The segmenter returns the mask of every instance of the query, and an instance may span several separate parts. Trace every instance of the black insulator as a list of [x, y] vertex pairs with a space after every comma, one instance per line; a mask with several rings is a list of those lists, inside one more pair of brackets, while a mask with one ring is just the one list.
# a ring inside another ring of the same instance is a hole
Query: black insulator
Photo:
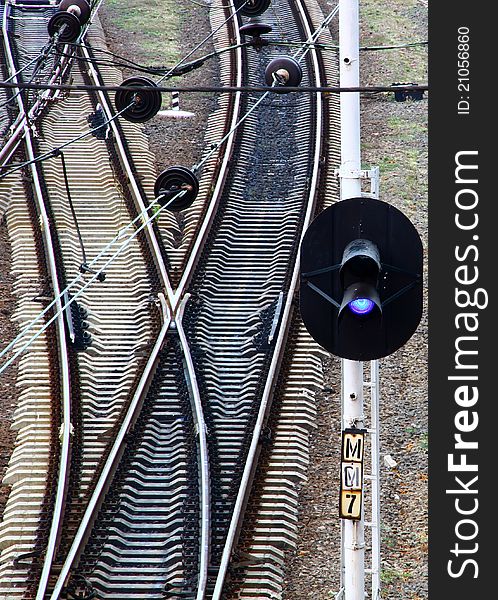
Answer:
[[256, 45], [261, 45], [266, 42], [261, 39], [261, 35], [267, 34], [272, 31], [272, 27], [270, 25], [257, 21], [251, 20], [250, 22], [240, 27], [239, 31], [241, 35], [246, 36], [253, 37], [253, 43]]
[[91, 8], [87, 0], [61, 0], [57, 10], [69, 12], [73, 14], [78, 18], [81, 25], [83, 25], [89, 20], [91, 13]]
[[[424, 93], [422, 90], [399, 90], [394, 92], [395, 100], [399, 102], [403, 102], [407, 99], [410, 98], [414, 100], [422, 100]], [[417, 83], [410, 82], [412, 83], [393, 83], [392, 85], [393, 87], [400, 86], [417, 86]]]
[[266, 85], [271, 86], [275, 85], [276, 89], [282, 92], [286, 92], [285, 87], [297, 87], [301, 82], [303, 74], [302, 69], [299, 63], [291, 57], [281, 56], [270, 61], [265, 70], [265, 81]]
[[187, 168], [182, 166], [173, 166], [163, 171], [156, 180], [154, 188], [154, 193], [158, 203], [162, 206], [167, 204], [175, 195], [184, 190], [187, 192], [174, 200], [167, 208], [172, 211], [181, 211], [191, 206], [198, 194], [199, 188], [199, 183], [195, 174]]
[[272, 31], [272, 27], [265, 23], [254, 20], [250, 20], [248, 23], [240, 27], [239, 32], [243, 35], [258, 37], [264, 34], [266, 34]]
[[127, 79], [122, 82], [120, 88], [151, 88], [134, 91], [129, 89], [120, 89], [116, 92], [115, 99], [116, 108], [119, 112], [123, 111], [123, 117], [129, 121], [134, 122], [144, 122], [155, 116], [161, 107], [162, 101], [161, 94], [156, 85], [153, 81], [145, 77], [136, 76]]
[[234, 0], [234, 5], [237, 11], [240, 7], [240, 14], [251, 17], [257, 16], [261, 14], [267, 10], [271, 4], [271, 0]]
[[81, 24], [79, 18], [75, 15], [69, 12], [63, 11], [57, 11], [50, 19], [48, 23], [48, 32], [50, 37], [52, 37], [56, 34], [59, 33], [58, 41], [62, 43], [70, 43], [75, 41], [79, 36], [81, 32]]

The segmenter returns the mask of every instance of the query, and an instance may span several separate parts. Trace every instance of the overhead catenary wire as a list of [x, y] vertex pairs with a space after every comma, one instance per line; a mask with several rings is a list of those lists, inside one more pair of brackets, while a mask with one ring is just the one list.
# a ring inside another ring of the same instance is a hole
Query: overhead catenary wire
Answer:
[[[201, 87], [158, 87], [158, 91], [215, 92], [263, 92], [264, 94], [220, 141], [202, 161], [193, 167], [194, 171], [198, 170], [205, 162], [256, 108], [269, 93], [281, 93], [281, 90], [275, 89], [275, 80], [273, 86], [233, 86], [215, 87], [211, 86]], [[22, 83], [12, 84], [7, 81], [2, 81], [0, 87], [15, 88], [67, 90], [106, 91], [128, 90], [133, 91], [149, 91], [149, 88], [115, 86], [47, 84]], [[308, 86], [286, 87], [286, 92], [306, 92], [343, 93], [348, 92], [371, 91], [381, 92], [398, 90], [427, 90], [428, 86], [402, 86], [371, 86], [351, 88]], [[128, 106], [97, 127], [92, 129], [37, 157], [32, 161], [28, 161], [14, 166], [5, 173], [0, 174], [1, 179], [14, 171], [22, 168], [34, 162], [38, 162], [60, 154], [62, 148], [83, 138], [106, 126], [112, 121], [118, 118], [128, 108]], [[66, 308], [92, 283], [96, 280], [108, 264], [113, 261], [147, 224], [155, 218], [177, 198], [185, 192], [180, 192], [164, 205], [137, 230], [119, 249], [103, 267], [97, 271], [85, 285], [61, 310]], [[324, 20], [320, 26], [295, 54], [303, 53], [299, 60], [301, 61], [314, 44], [314, 41], [337, 13], [335, 8]], [[53, 300], [0, 354], [1, 359], [53, 306], [60, 297]], [[1, 373], [43, 332], [58, 315], [54, 315], [50, 321], [19, 351], [0, 368]], [[121, 231], [87, 267], [92, 267], [95, 261], [103, 255], [125, 233]], [[124, 231], [131, 227], [156, 204], [153, 202], [135, 219], [126, 227]], [[200, 44], [177, 64], [170, 72], [180, 65], [199, 48]], [[82, 276], [80, 273], [75, 280], [68, 285], [64, 293], [81, 280]], [[200, 45], [204, 43], [212, 36], [208, 36]], [[234, 16], [235, 12], [226, 22]]]
[[[160, 195], [124, 229], [128, 229], [140, 219], [143, 223], [124, 241], [104, 265], [92, 272], [92, 276], [66, 303], [61, 306], [60, 310], [56, 311], [44, 325], [26, 341], [22, 347], [0, 366], [0, 375], [56, 320], [72, 303], [76, 301], [91, 284], [99, 278], [105, 270], [133, 241], [149, 223], [155, 219], [176, 200], [188, 192], [182, 190], [173, 196], [170, 200], [156, 209], [157, 202], [161, 197]], [[60, 299], [82, 279], [82, 272], [57, 296], [51, 301], [49, 305], [32, 320], [0, 353], [0, 359], [4, 356], [18, 343], [22, 340], [25, 336], [48, 312]], [[111, 246], [123, 235], [123, 230], [100, 252], [99, 257], [103, 256]], [[148, 212], [153, 209], [155, 214], [146, 218]], [[96, 259], [87, 266], [92, 266]]]
[[[106, 263], [103, 267], [96, 271], [90, 279], [57, 313], [12, 356], [0, 368], [0, 374], [43, 333], [58, 316], [64, 310], [81, 295], [88, 286], [93, 283], [108, 265], [125, 249], [144, 227], [154, 219], [175, 200], [183, 195], [186, 191], [181, 191], [158, 209], [153, 216], [146, 220]], [[74, 142], [105, 126], [129, 108], [126, 107], [101, 125], [37, 157], [34, 161], [30, 161], [17, 165], [2, 175], [0, 175], [0, 179], [11, 173], [32, 163], [41, 161], [51, 157], [62, 155], [63, 165], [64, 161], [61, 149]], [[79, 282], [82, 277], [81, 272], [66, 288], [63, 292], [48, 305], [26, 328], [0, 352], [0, 359], [31, 330], [34, 325], [50, 310], [61, 296]], [[122, 231], [99, 255], [100, 257], [122, 236]], [[144, 210], [145, 214], [154, 206], [160, 196]], [[257, 107], [253, 106], [250, 112], [244, 116], [243, 121]], [[142, 218], [142, 212], [132, 223]], [[93, 266], [95, 260], [86, 267]], [[193, 53], [192, 52], [183, 59], [184, 60]], [[130, 223], [126, 229], [132, 225]], [[244, 3], [238, 10], [244, 6]], [[233, 13], [230, 18], [234, 17]], [[257, 104], [263, 99], [261, 98]]]
[[[38, 338], [64, 310], [68, 308], [83, 292], [91, 284], [102, 274], [105, 268], [115, 260], [150, 222], [158, 217], [160, 213], [186, 192], [181, 190], [167, 202], [154, 212], [152, 216], [143, 221], [142, 225], [131, 235], [107, 261], [103, 266], [94, 272], [92, 276], [79, 291], [70, 298], [33, 336], [0, 367], [0, 374]], [[61, 149], [72, 143], [81, 139], [103, 127], [122, 114], [129, 107], [126, 107], [102, 124], [95, 128], [37, 157], [33, 160], [17, 165], [4, 174], [0, 175], [0, 179], [12, 172], [35, 162], [39, 162], [51, 157], [61, 156], [63, 163], [63, 167], [65, 167], [64, 157]], [[10, 342], [0, 353], [0, 359], [8, 352], [39, 322], [64, 294], [82, 279], [81, 272], [53, 301]], [[127, 230], [146, 215], [155, 206], [159, 196], [124, 229]], [[123, 236], [123, 230], [100, 252], [99, 257], [103, 256], [115, 242]], [[96, 259], [86, 266], [87, 270], [93, 265]], [[70, 197], [68, 186], [68, 182], [66, 177], [66, 188]], [[65, 178], [66, 173], [64, 168]]]
[[[277, 81], [274, 75], [273, 86], [266, 88], [267, 92], [260, 98], [256, 102], [234, 126], [212, 149], [200, 162], [193, 167], [193, 171], [197, 172], [201, 167], [209, 158], [235, 131], [252, 113], [266, 97], [269, 91], [273, 91]], [[337, 10], [333, 10], [325, 19], [318, 31], [319, 32], [330, 22], [337, 12]], [[179, 192], [148, 221], [147, 223], [154, 218], [167, 206], [168, 206], [177, 198], [186, 192]], [[113, 119], [117, 117], [121, 113], [116, 113], [112, 118], [95, 128], [95, 130], [103, 127]], [[49, 156], [56, 156], [60, 152], [60, 148], [50, 151]], [[0, 358], [3, 356], [7, 349], [5, 349], [0, 354]], [[154, 203], [153, 203], [146, 209], [147, 212]], [[92, 281], [98, 276], [96, 275], [89, 281]], [[50, 310], [48, 306], [44, 311]], [[305, 54], [304, 53], [300, 60], [304, 58]], [[304, 44], [309, 43], [308, 39]], [[124, 108], [122, 112], [127, 109]], [[138, 88], [132, 88], [136, 90]], [[87, 133], [84, 135], [88, 135], [88, 131]], [[16, 168], [20, 168], [20, 164], [19, 166]], [[89, 267], [92, 266], [90, 263]], [[101, 269], [99, 273], [103, 270]]]
[[[0, 180], [26, 166], [35, 162], [40, 162], [52, 156], [66, 146], [79, 140], [105, 126], [125, 112], [134, 104], [133, 100], [129, 105], [125, 107], [115, 115], [96, 128], [69, 141], [37, 157], [33, 160], [22, 163], [14, 166], [8, 165], [3, 165], [0, 167]], [[159, 83], [165, 79], [198, 49], [214, 36], [219, 29], [229, 21], [236, 17], [237, 13], [245, 7], [248, 0], [241, 4], [242, 5], [229, 15], [229, 16], [218, 28], [214, 30], [190, 52], [185, 56], [160, 79]], [[53, 84], [34, 84], [30, 82], [27, 84], [18, 82], [11, 84], [8, 81], [0, 82], [0, 88], [11, 88], [19, 90], [26, 89], [32, 89], [55, 90], [65, 88], [64, 84], [55, 85]], [[83, 87], [97, 91], [105, 90], [106, 86], [90, 86], [84, 85]], [[90, 23], [87, 23], [83, 29], [78, 39], [80, 41], [83, 37]], [[95, 14], [103, 1], [98, 1], [92, 4], [92, 8], [96, 5], [94, 12]], [[116, 91], [130, 89], [122, 86], [113, 86]], [[51, 42], [58, 39], [60, 31], [52, 38]], [[131, 91], [137, 92], [142, 90], [134, 86]], [[9, 167], [12, 166], [9, 170], [2, 173], [1, 170]], [[150, 87], [145, 90], [150, 92]], [[75, 87], [71, 85], [68, 87]]]
[[[74, 85], [54, 84], [17, 83], [0, 82], [0, 87], [6, 87], [18, 89], [26, 88], [41, 89], [99, 91], [109, 91], [128, 90], [136, 92], [141, 91], [150, 92], [150, 87], [135, 87], [78, 84]], [[280, 93], [274, 86], [226, 86], [188, 87], [180, 86], [178, 87], [157, 87], [155, 91], [164, 92], [197, 92], [201, 91], [208, 92], [263, 92], [264, 96], [258, 100], [258, 104], [269, 92]], [[34, 162], [40, 162], [52, 156], [57, 152], [68, 145], [80, 140], [107, 125], [126, 111], [134, 103], [132, 102], [99, 126], [37, 157], [32, 161], [27, 161], [14, 166], [10, 165], [0, 167], [0, 180], [14, 172]], [[393, 91], [393, 86], [369, 86], [354, 88], [303, 86], [292, 87], [288, 86], [285, 91], [304, 93], [315, 92], [338, 93], [363, 91], [368, 92], [380, 92]], [[297, 57], [302, 50], [304, 52], [298, 60], [301, 61], [310, 49], [309, 44], [315, 40], [338, 12], [335, 8], [324, 20], [320, 26], [293, 56]], [[396, 86], [396, 91], [409, 90], [427, 90], [429, 86], [401, 86]], [[169, 71], [177, 67], [194, 52], [193, 51]], [[214, 152], [230, 133], [221, 140], [214, 150]], [[196, 166], [197, 170], [209, 156]], [[1, 170], [10, 167], [8, 170], [2, 173]]]
[[[200, 168], [219, 148], [233, 133], [252, 113], [267, 96], [270, 91], [275, 91], [275, 87], [278, 82], [275, 74], [273, 74], [273, 84], [253, 105], [245, 114], [221, 140], [212, 147], [212, 148], [202, 160], [193, 167], [193, 171], [197, 172]], [[338, 12], [339, 8], [337, 6], [326, 16], [319, 27], [301, 46], [292, 57], [296, 58], [306, 45], [314, 41], [329, 24]], [[298, 61], [299, 62], [304, 58], [309, 51], [308, 47]]]
[[[24, 88], [28, 89], [59, 90], [70, 91], [74, 89], [89, 91], [109, 91], [128, 90], [136, 92], [142, 91], [149, 92], [150, 88], [118, 86], [72, 84], [68, 85], [60, 84], [34, 84], [34, 82], [13, 84], [6, 81], [0, 83], [0, 87], [12, 87], [20, 90]], [[163, 92], [236, 92], [263, 92], [266, 97], [267, 92], [278, 93], [273, 87], [264, 86], [260, 87], [213, 87], [161, 87], [156, 84], [156, 91]], [[367, 91], [372, 92], [391, 91], [391, 86], [387, 87], [382, 86], [351, 89], [326, 87], [322, 88], [310, 86], [306, 87], [300, 86], [295, 88], [288, 86], [287, 92], [316, 92], [339, 93], [350, 91]], [[303, 53], [298, 62], [302, 60], [321, 33], [329, 24], [338, 11], [338, 5], [325, 18], [317, 29], [301, 46], [293, 56], [297, 57], [302, 51]], [[202, 41], [173, 67], [172, 67], [158, 80], [159, 84], [176, 70], [198, 49], [203, 45], [225, 24], [237, 14], [247, 3], [246, 1], [236, 10], [215, 30]], [[115, 118], [126, 111], [133, 103], [132, 101], [129, 106], [125, 107], [122, 111], [97, 128], [86, 133], [43, 155], [36, 157], [35, 161], [41, 161], [49, 157], [58, 150], [90, 134], [111, 122]], [[6, 172], [0, 174], [0, 180], [13, 172], [31, 163], [28, 162], [13, 166]], [[428, 89], [427, 86], [410, 86], [410, 90], [421, 89]], [[95, 2], [91, 6], [100, 6], [101, 2]], [[397, 91], [402, 91], [403, 86], [397, 86]], [[0, 169], [7, 167], [3, 165]]]
[[[255, 45], [254, 41], [247, 41], [239, 44], [232, 45], [219, 49], [215, 50], [179, 67], [170, 67], [162, 65], [144, 65], [136, 62], [112, 52], [102, 49], [96, 48], [92, 48], [92, 52], [96, 55], [101, 54], [111, 57], [115, 60], [101, 58], [97, 56], [93, 59], [89, 59], [85, 57], [71, 54], [62, 51], [58, 52], [58, 56], [65, 57], [72, 57], [82, 62], [91, 62], [99, 66], [103, 65], [106, 66], [110, 65], [122, 68], [132, 69], [153, 75], [161, 75], [173, 69], [172, 76], [183, 75], [187, 69], [192, 70], [203, 65], [203, 63], [211, 58], [218, 57], [223, 53], [245, 47], [252, 47]], [[318, 42], [290, 42], [268, 38], [263, 38], [263, 46], [287, 47], [291, 48], [296, 47], [309, 46], [316, 49], [338, 51], [339, 46], [334, 44], [329, 44]], [[370, 46], [360, 47], [360, 51], [377, 51], [397, 49], [404, 49], [428, 45], [428, 41], [419, 41], [402, 44], [379, 46]], [[82, 44], [67, 43], [64, 45], [80, 48]]]
[[173, 71], [180, 66], [208, 41], [214, 37], [218, 31], [220, 31], [229, 21], [234, 19], [237, 15], [247, 4], [249, 0], [246, 0], [235, 10], [216, 28], [207, 36], [200, 42], [188, 53], [173, 67], [156, 82], [156, 85], [158, 85], [163, 81], [168, 78]]
[[[66, 287], [62, 292], [60, 296], [56, 297], [18, 334], [16, 338], [11, 341], [0, 353], [0, 357], [1, 359], [39, 320], [56, 304], [58, 299], [65, 293], [72, 289], [83, 277], [83, 272], [81, 271]], [[125, 235], [127, 231], [133, 227], [137, 222], [143, 218], [142, 212], [122, 229], [116, 235], [98, 254], [91, 262], [86, 265], [89, 267], [94, 267], [99, 260], [106, 254], [115, 243]], [[154, 206], [154, 202], [146, 208], [146, 213]]]
[[[151, 87], [137, 86], [132, 87], [113, 85], [56, 84], [21, 83], [16, 85], [0, 81], [0, 88], [26, 88], [42, 90], [79, 91], [132, 91], [137, 92], [141, 91], [150, 92]], [[276, 90], [269, 86], [157, 86], [156, 91], [167, 93], [175, 92], [186, 93], [233, 93], [242, 92], [246, 93], [261, 92], [268, 92], [281, 93], [281, 90]], [[318, 92], [327, 93], [388, 92], [394, 91], [393, 85], [379, 85], [377, 86], [359, 86], [351, 87], [329, 86], [286, 86], [286, 91], [300, 93], [314, 93]], [[429, 90], [429, 86], [425, 84], [415, 86], [409, 85], [396, 86], [396, 90], [404, 90], [408, 91], [413, 89], [425, 91]]]
[[225, 9], [229, 6], [228, 5], [218, 4], [206, 2], [202, 2], [197, 0], [186, 0], [189, 2], [194, 5], [210, 9], [211, 10], [215, 9], [217, 10], [221, 10]]
[[[306, 42], [315, 42], [328, 25], [329, 25], [334, 17], [338, 14], [339, 10], [339, 5], [337, 5], [324, 19], [320, 25], [310, 36]], [[309, 51], [310, 51], [310, 47], [304, 46], [298, 50], [294, 53], [293, 58], [301, 62]], [[303, 52], [302, 56], [298, 57], [301, 52]]]
[[[35, 163], [41, 162], [45, 160], [59, 155], [60, 151], [64, 148], [91, 135], [106, 126], [117, 118], [130, 107], [127, 106], [101, 124], [74, 138], [65, 142], [60, 145], [37, 156], [33, 159], [25, 162], [13, 165], [0, 166], [0, 180], [17, 171], [25, 167]], [[2, 173], [2, 169], [8, 169], [8, 170]]]
[[[9, 76], [4, 83], [8, 83], [15, 79], [20, 74], [21, 74], [35, 63], [31, 76], [28, 83], [32, 83], [39, 73], [40, 70], [55, 48], [55, 45], [49, 42], [42, 49], [37, 55], [23, 66]], [[23, 88], [19, 88], [18, 82], [13, 86], [20, 89], [18, 91], [5, 101], [0, 104], [0, 109], [14, 101], [22, 92]]]

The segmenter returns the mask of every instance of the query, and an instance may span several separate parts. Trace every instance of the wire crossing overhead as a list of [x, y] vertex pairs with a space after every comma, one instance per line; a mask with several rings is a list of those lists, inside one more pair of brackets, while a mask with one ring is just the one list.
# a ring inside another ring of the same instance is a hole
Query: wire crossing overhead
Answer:
[[[150, 86], [133, 87], [96, 85], [69, 84], [20, 83], [16, 84], [3, 80], [0, 84], [0, 89], [12, 89], [17, 88], [21, 89], [67, 91], [108, 91], [112, 92], [123, 91], [145, 92], [150, 90]], [[391, 92], [395, 90], [403, 91], [429, 91], [429, 85], [411, 85], [403, 86], [382, 85], [378, 86], [359, 86], [351, 87], [329, 86], [287, 86], [287, 92], [312, 93], [320, 92], [324, 93]], [[203, 93], [211, 92], [216, 93], [233, 93], [242, 92], [246, 93], [261, 92], [281, 93], [281, 91], [268, 86], [156, 86], [156, 91], [170, 93], [174, 92]]]

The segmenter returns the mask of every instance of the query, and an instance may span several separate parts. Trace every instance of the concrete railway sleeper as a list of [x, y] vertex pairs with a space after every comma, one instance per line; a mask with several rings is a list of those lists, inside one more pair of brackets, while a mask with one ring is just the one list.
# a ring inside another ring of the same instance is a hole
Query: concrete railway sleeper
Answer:
[[[297, 273], [297, 250], [302, 234], [318, 205], [331, 200], [318, 189], [329, 177], [322, 140], [333, 102], [323, 104], [320, 94], [297, 98], [283, 93], [270, 96], [255, 106], [256, 97], [223, 97], [208, 124], [198, 197], [183, 213], [182, 232], [174, 215], [163, 211], [106, 270], [105, 281], [87, 288], [79, 299], [92, 341], [77, 353], [70, 351], [72, 401], [74, 434], [64, 506], [57, 517], [53, 506], [45, 502], [45, 520], [63, 523], [64, 535], [56, 540], [53, 561], [41, 547], [0, 569], [11, 570], [13, 598], [120, 597], [153, 598], [175, 597], [216, 598], [233, 592], [249, 598], [258, 579], [260, 586], [254, 598], [279, 591], [284, 549], [292, 545], [296, 529], [296, 482], [305, 477], [307, 435], [313, 423], [312, 394], [320, 378], [319, 352], [297, 326], [291, 328]], [[82, 240], [90, 261], [119, 228], [143, 212], [154, 193], [153, 161], [138, 125], [118, 119], [105, 92], [92, 96], [58, 98], [36, 123], [41, 133], [36, 151], [44, 153], [87, 129], [86, 117], [101, 109], [112, 133], [104, 140], [89, 136], [64, 148], [68, 179], [81, 237], [79, 241], [67, 205], [67, 191], [57, 157], [38, 166], [57, 237], [64, 281], [73, 279], [81, 267]], [[281, 49], [243, 47], [220, 57], [224, 84], [259, 84], [270, 61], [282, 55]], [[318, 9], [311, 15], [303, 3], [274, 0], [264, 15], [275, 33], [294, 43], [309, 40], [320, 19]], [[92, 65], [92, 47], [104, 43], [95, 18], [80, 50], [88, 61], [88, 70], [72, 65], [73, 76], [80, 82], [119, 84], [116, 69]], [[252, 508], [243, 522], [262, 445], [272, 438], [267, 427], [273, 396], [278, 397], [278, 441], [256, 482], [261, 508]], [[305, 85], [321, 85], [328, 67], [316, 49], [293, 59]], [[241, 14], [220, 30], [219, 25], [233, 9], [211, 11], [216, 44], [226, 45], [250, 15], [237, 5]], [[22, 562], [30, 575], [29, 587], [22, 588], [12, 573]], [[237, 548], [240, 532], [243, 546], [255, 560], [241, 570], [246, 550]], [[286, 341], [294, 350], [292, 362], [286, 352]], [[0, 546], [10, 543], [0, 528]], [[269, 127], [275, 135], [265, 136], [259, 132]], [[57, 126], [65, 117], [72, 127]], [[39, 580], [40, 569], [49, 576]], [[236, 126], [244, 114], [244, 127]]]

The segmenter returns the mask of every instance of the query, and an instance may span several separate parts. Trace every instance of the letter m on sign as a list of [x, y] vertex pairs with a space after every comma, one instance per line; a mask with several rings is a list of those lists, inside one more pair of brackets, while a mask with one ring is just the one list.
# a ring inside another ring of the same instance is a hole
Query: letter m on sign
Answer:
[[362, 462], [364, 454], [364, 436], [365, 430], [343, 430], [342, 451], [342, 461], [353, 462]]

